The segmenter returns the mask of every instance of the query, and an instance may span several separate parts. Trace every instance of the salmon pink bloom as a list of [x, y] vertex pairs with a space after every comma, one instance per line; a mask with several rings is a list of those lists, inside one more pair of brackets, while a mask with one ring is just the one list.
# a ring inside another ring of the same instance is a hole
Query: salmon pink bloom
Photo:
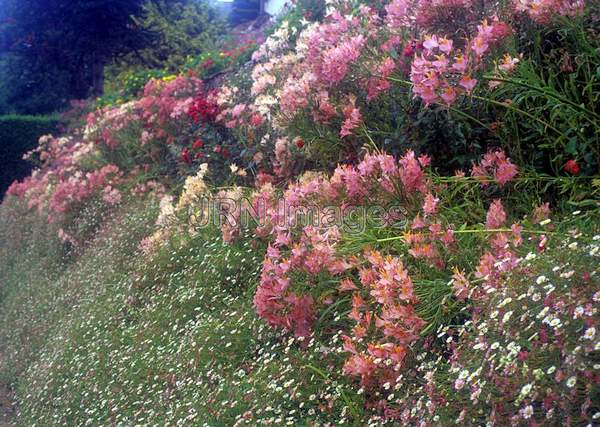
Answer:
[[451, 105], [453, 103], [457, 96], [456, 90], [454, 88], [450, 87], [446, 87], [440, 96], [444, 101], [447, 105]]
[[491, 204], [488, 210], [486, 218], [486, 229], [496, 229], [501, 227], [505, 222], [507, 218], [501, 202], [498, 198], [491, 203]]
[[468, 92], [466, 93], [471, 93], [475, 87], [477, 83], [477, 80], [472, 78], [468, 75], [464, 75], [459, 82], [459, 85], [463, 87]]

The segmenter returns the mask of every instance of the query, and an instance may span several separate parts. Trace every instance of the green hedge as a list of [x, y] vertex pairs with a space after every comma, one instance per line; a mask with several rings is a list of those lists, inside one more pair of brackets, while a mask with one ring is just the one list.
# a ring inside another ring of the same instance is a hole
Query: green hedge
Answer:
[[31, 171], [31, 165], [26, 161], [22, 160], [23, 154], [36, 147], [40, 136], [51, 133], [56, 133], [59, 122], [57, 116], [29, 116], [8, 115], [4, 116], [0, 116], [0, 199], [6, 190], [15, 179], [22, 179], [28, 175]]

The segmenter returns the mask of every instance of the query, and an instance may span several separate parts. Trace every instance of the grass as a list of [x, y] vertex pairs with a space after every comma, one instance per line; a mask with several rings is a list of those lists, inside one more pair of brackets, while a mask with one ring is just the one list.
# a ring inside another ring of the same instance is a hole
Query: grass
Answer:
[[[260, 270], [263, 251], [246, 238], [229, 247], [222, 243], [219, 230], [210, 229], [193, 238], [175, 238], [150, 259], [140, 256], [135, 249], [139, 240], [148, 234], [155, 215], [154, 204], [136, 202], [112, 214], [80, 256], [65, 258], [50, 231], [40, 238], [42, 227], [29, 233], [14, 252], [13, 259], [2, 265], [3, 298], [0, 304], [0, 343], [4, 353], [0, 365], [1, 382], [15, 389], [18, 400], [17, 425], [104, 425], [108, 424], [207, 425], [263, 424], [318, 425], [335, 420], [337, 424], [357, 424], [363, 415], [357, 412], [361, 399], [338, 376], [340, 359], [336, 350], [341, 344], [340, 334], [334, 334], [329, 342], [301, 343], [272, 329], [255, 315], [252, 299]], [[8, 219], [11, 209], [4, 204], [0, 229], [3, 234], [17, 223]], [[36, 219], [29, 215], [26, 220], [35, 225]]]

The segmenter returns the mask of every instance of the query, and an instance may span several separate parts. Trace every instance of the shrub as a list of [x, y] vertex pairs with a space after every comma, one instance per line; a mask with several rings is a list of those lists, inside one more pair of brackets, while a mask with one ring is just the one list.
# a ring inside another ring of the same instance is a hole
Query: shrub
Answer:
[[6, 116], [0, 116], [0, 195], [3, 195], [6, 190], [13, 181], [22, 179], [28, 175], [31, 171], [31, 165], [23, 160], [23, 155], [37, 146], [38, 139], [43, 135], [56, 132], [58, 124], [58, 118], [54, 116], [27, 116], [10, 115]]
[[105, 94], [96, 100], [96, 105], [98, 108], [125, 103], [140, 95], [148, 81], [152, 79], [160, 79], [166, 77], [169, 73], [163, 70], [141, 70], [139, 71], [127, 70], [118, 74], [117, 76], [106, 83], [107, 90]]
[[532, 50], [530, 58], [522, 61], [510, 78], [491, 79], [491, 83], [502, 83], [500, 87], [490, 92], [489, 96], [501, 110], [498, 115], [503, 118], [500, 131], [512, 156], [521, 162], [533, 165], [539, 170], [547, 173], [569, 175], [596, 175], [600, 169], [600, 108], [598, 108], [597, 95], [600, 90], [600, 59], [598, 38], [584, 31], [582, 20], [566, 20], [543, 29], [522, 28], [519, 37], [523, 50]]

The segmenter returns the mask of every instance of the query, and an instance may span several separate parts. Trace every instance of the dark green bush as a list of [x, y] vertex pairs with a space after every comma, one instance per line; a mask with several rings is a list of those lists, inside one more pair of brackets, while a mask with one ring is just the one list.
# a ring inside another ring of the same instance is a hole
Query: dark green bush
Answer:
[[39, 137], [45, 134], [56, 132], [58, 121], [57, 117], [53, 116], [30, 116], [9, 115], [5, 116], [0, 116], [0, 195], [3, 195], [10, 184], [16, 179], [21, 179], [28, 175], [31, 171], [31, 165], [22, 159], [24, 153], [36, 147]]

